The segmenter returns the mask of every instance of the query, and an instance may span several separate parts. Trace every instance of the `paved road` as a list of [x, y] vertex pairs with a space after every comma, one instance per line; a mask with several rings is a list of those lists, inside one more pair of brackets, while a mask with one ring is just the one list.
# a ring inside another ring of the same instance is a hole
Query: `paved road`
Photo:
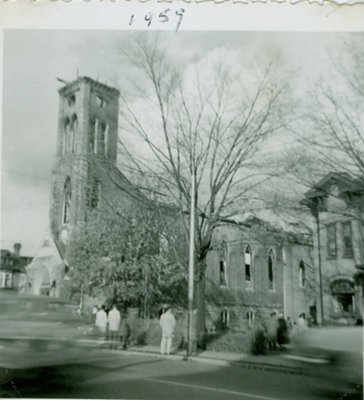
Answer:
[[247, 369], [239, 367], [223, 366], [142, 355], [105, 354], [86, 365], [27, 371], [21, 376], [15, 377], [12, 383], [8, 383], [0, 388], [0, 397], [57, 398], [94, 398], [167, 400], [199, 400], [204, 399], [223, 400], [287, 400], [340, 399], [338, 395], [326, 394], [322, 398], [310, 392], [303, 376], [268, 371]]

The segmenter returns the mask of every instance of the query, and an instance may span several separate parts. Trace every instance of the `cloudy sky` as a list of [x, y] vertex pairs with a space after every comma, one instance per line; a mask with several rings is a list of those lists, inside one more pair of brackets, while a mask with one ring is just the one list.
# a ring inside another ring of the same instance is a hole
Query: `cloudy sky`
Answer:
[[[32, 30], [7, 30], [4, 34], [2, 156], [2, 248], [11, 249], [15, 241], [23, 244], [23, 254], [32, 255], [39, 245], [48, 227], [48, 220], [51, 170], [54, 162], [57, 130], [58, 100], [57, 90], [62, 84], [57, 81], [56, 76], [71, 81], [78, 75], [87, 76], [115, 86], [122, 90], [121, 86], [130, 72], [127, 65], [127, 53], [123, 51], [135, 32], [112, 31]], [[216, 51], [227, 57], [239, 50], [247, 59], [274, 46], [282, 50], [282, 63], [294, 71], [298, 94], [309, 80], [314, 80], [327, 69], [326, 58], [327, 49], [338, 50], [357, 38], [357, 34], [305, 33], [256, 33], [252, 32], [208, 33], [179, 32], [166, 34], [166, 43], [176, 60], [185, 65], [203, 58]], [[270, 150], [279, 151], [280, 145], [276, 144]]]

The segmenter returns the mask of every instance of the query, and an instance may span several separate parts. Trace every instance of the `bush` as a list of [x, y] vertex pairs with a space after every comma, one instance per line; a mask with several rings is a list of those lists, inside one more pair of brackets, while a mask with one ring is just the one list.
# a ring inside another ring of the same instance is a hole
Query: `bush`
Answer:
[[143, 332], [138, 333], [136, 339], [136, 345], [141, 346], [147, 345], [147, 332], [145, 331], [141, 331]]
[[230, 332], [223, 334], [220, 333], [208, 334], [205, 337], [205, 345], [208, 350], [220, 352], [225, 352], [246, 353], [249, 349], [248, 342], [248, 338], [246, 334], [242, 332], [234, 333]]
[[256, 331], [253, 334], [250, 345], [250, 352], [254, 355], [265, 354], [267, 349], [267, 342], [265, 334], [266, 333], [262, 330], [260, 329]]

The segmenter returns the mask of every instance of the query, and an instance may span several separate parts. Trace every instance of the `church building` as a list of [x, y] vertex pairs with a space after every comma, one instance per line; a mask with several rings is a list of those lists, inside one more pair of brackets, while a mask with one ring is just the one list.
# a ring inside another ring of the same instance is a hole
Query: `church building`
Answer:
[[[50, 231], [28, 269], [28, 290], [34, 294], [61, 296], [71, 267], [68, 263], [69, 242], [82, 232], [82, 226], [97, 210], [116, 209], [120, 213], [128, 214], [128, 208], [135, 205], [150, 206], [151, 202], [138, 187], [131, 183], [117, 167], [119, 96], [118, 90], [86, 77], [81, 77], [59, 89], [59, 110], [56, 158], [52, 174], [50, 221]], [[315, 314], [316, 306], [314, 292], [314, 268], [311, 255], [312, 248], [310, 232], [293, 232], [272, 230], [263, 220], [252, 220], [247, 223], [237, 223], [233, 221], [223, 221], [213, 234], [212, 246], [207, 258], [206, 283], [206, 321], [212, 324], [219, 320], [233, 328], [240, 329], [254, 325], [254, 320], [260, 315], [265, 315], [274, 310], [296, 319], [301, 312]], [[256, 226], [265, 227], [260, 232]]]

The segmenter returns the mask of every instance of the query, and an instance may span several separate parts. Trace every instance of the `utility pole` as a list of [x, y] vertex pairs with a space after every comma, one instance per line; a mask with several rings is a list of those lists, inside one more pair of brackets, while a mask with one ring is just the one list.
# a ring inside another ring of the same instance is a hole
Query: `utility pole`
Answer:
[[319, 292], [320, 298], [321, 318], [321, 325], [324, 325], [324, 317], [323, 292], [322, 275], [322, 271], [321, 250], [320, 229], [319, 207], [317, 203], [316, 208], [316, 216], [317, 234], [318, 254], [318, 259], [319, 279]]
[[187, 342], [188, 346], [187, 351], [187, 357], [191, 355], [193, 350], [193, 311], [194, 289], [194, 279], [195, 247], [195, 190], [195, 182], [196, 178], [194, 165], [192, 165], [191, 182], [191, 190], [190, 211], [190, 215], [189, 254], [189, 264], [188, 287], [188, 309], [187, 330], [188, 328], [187, 337]]

